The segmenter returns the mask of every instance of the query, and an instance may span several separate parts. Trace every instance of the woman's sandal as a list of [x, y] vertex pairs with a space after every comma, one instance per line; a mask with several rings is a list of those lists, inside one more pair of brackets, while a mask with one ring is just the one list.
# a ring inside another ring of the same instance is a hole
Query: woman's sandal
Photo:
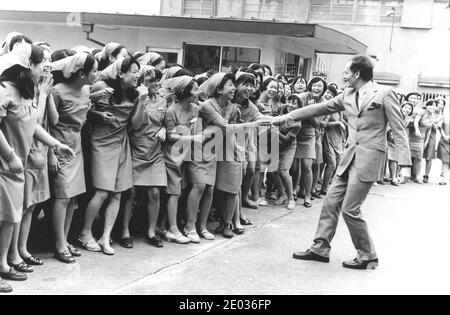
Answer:
[[305, 207], [307, 208], [311, 208], [312, 206], [311, 202], [309, 202], [305, 201], [304, 204]]
[[81, 236], [78, 239], [79, 244], [80, 242], [81, 247], [91, 252], [101, 252], [102, 250], [101, 246], [93, 239], [92, 239], [88, 241], [84, 240]]
[[18, 264], [14, 264], [10, 263], [9, 265], [15, 269], [17, 271], [23, 273], [33, 273], [34, 271], [32, 267], [25, 262], [23, 261]]
[[199, 233], [200, 237], [201, 237], [207, 240], [215, 240], [215, 236], [207, 230], [206, 230], [204, 231], [203, 231]]
[[245, 218], [246, 219], [240, 218], [240, 223], [245, 226], [249, 226], [254, 224], [249, 220], [251, 219]]
[[75, 263], [75, 259], [72, 255], [69, 250], [66, 250], [66, 251], [59, 253], [60, 252], [55, 252], [55, 258], [59, 261], [66, 264], [71, 264]]
[[34, 256], [31, 256], [25, 259], [24, 260], [25, 263], [31, 266], [40, 266], [44, 265], [44, 262], [40, 259]]
[[11, 269], [7, 272], [6, 273], [0, 272], [0, 278], [11, 281], [26, 281], [27, 279], [27, 275], [23, 273], [17, 271], [13, 268], [9, 268]]
[[67, 247], [69, 251], [73, 257], [81, 257], [82, 255], [81, 251], [77, 248], [74, 246], [70, 244]]

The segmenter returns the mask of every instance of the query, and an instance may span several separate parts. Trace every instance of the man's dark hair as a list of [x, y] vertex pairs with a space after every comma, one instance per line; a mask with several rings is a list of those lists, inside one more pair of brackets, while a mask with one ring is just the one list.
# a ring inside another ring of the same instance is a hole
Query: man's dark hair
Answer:
[[350, 69], [354, 74], [358, 71], [360, 72], [360, 76], [363, 80], [368, 82], [369, 81], [373, 80], [373, 71], [374, 65], [369, 55], [360, 54], [355, 56], [351, 59], [351, 64]]

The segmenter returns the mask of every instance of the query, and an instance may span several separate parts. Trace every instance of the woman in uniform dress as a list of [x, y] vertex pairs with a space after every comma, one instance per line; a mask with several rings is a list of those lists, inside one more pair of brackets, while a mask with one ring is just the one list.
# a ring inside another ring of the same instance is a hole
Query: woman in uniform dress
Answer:
[[[37, 106], [34, 102], [36, 83], [42, 73], [43, 52], [40, 48], [24, 43], [20, 43], [10, 52], [0, 58], [0, 197], [0, 279], [16, 281], [22, 281], [27, 279], [26, 275], [14, 269], [14, 265], [22, 265], [21, 261], [8, 261], [8, 251], [10, 247], [14, 229], [19, 227], [22, 217], [24, 198], [24, 191], [25, 179], [24, 170], [34, 137], [45, 144], [55, 149], [58, 154], [66, 155], [69, 161], [73, 155], [73, 151], [67, 146], [50, 136], [37, 122]], [[0, 292], [12, 291], [11, 287], [0, 280]]]
[[[44, 264], [42, 260], [29, 253], [27, 246], [34, 211], [37, 205], [41, 204], [50, 199], [50, 189], [48, 171], [48, 157], [55, 155], [43, 143], [34, 139], [30, 152], [28, 156], [25, 171], [24, 210], [19, 233], [15, 230], [13, 236], [9, 257], [11, 261], [18, 261], [22, 260], [26, 263], [16, 267], [20, 271], [27, 272], [31, 272], [32, 269], [26, 266], [39, 266]], [[53, 85], [53, 79], [49, 71], [51, 55], [50, 51], [42, 48], [44, 54], [43, 67], [44, 71], [40, 77], [36, 89], [35, 102], [38, 104], [36, 113], [37, 121], [47, 132], [49, 126], [58, 122], [58, 115], [51, 92]]]
[[424, 153], [423, 157], [426, 162], [425, 173], [423, 177], [423, 182], [428, 184], [429, 180], [429, 175], [431, 171], [432, 167], [433, 160], [436, 159], [436, 152], [438, 128], [441, 125], [444, 118], [443, 115], [443, 109], [445, 105], [445, 100], [442, 98], [436, 98], [436, 108], [433, 114], [433, 123], [432, 127], [429, 132], [427, 145], [424, 149]]
[[75, 160], [69, 165], [63, 158], [52, 162], [52, 194], [53, 224], [55, 236], [55, 258], [64, 263], [75, 263], [75, 257], [81, 256], [81, 252], [68, 242], [68, 236], [74, 212], [78, 208], [77, 197], [87, 192], [84, 171], [84, 162], [81, 139], [81, 131], [87, 119], [87, 115], [92, 106], [89, 98], [90, 86], [94, 84], [97, 74], [98, 63], [92, 55], [85, 53], [79, 53], [57, 61], [52, 64], [52, 70], [63, 78], [61, 83], [55, 85], [52, 92], [59, 115], [59, 122], [51, 127], [51, 134], [60, 141], [70, 146], [75, 152]]
[[191, 242], [190, 238], [184, 236], [180, 231], [177, 225], [178, 206], [178, 202], [187, 179], [183, 176], [186, 157], [190, 153], [192, 143], [201, 145], [203, 137], [199, 133], [200, 129], [199, 124], [199, 106], [197, 105], [199, 92], [198, 85], [191, 76], [182, 76], [170, 79], [166, 83], [176, 102], [168, 108], [165, 120], [165, 125], [167, 132], [167, 138], [163, 147], [163, 151], [165, 159], [167, 176], [167, 185], [166, 194], [168, 195], [167, 206], [167, 210], [163, 215], [160, 224], [161, 232], [168, 241], [180, 244], [186, 244]]
[[161, 238], [155, 232], [157, 222], [160, 210], [160, 196], [161, 190], [167, 187], [167, 181], [166, 168], [164, 158], [162, 151], [162, 146], [166, 139], [166, 131], [164, 124], [167, 108], [165, 99], [157, 95], [158, 83], [162, 76], [162, 72], [151, 66], [143, 66], [140, 71], [141, 75], [138, 83], [148, 89], [148, 96], [144, 102], [140, 102], [136, 110], [131, 119], [131, 126], [129, 133], [131, 147], [133, 170], [133, 187], [126, 204], [122, 224], [122, 237], [120, 241], [120, 245], [126, 248], [133, 248], [133, 240], [130, 234], [129, 225], [132, 214], [133, 208], [136, 208], [136, 200], [140, 197], [147, 197], [147, 205], [148, 219], [147, 232], [144, 240], [151, 245], [157, 247], [164, 247]]
[[[203, 159], [212, 162], [206, 170], [206, 176], [215, 178], [215, 188], [220, 192], [217, 204], [219, 212], [222, 214], [222, 225], [216, 231], [223, 234], [224, 238], [229, 238], [233, 237], [233, 232], [240, 234], [245, 233], [240, 221], [238, 209], [240, 201], [239, 197], [242, 181], [242, 163], [245, 158], [245, 143], [241, 143], [238, 138], [245, 139], [245, 136], [241, 137], [237, 136], [238, 132], [245, 134], [245, 128], [255, 128], [261, 125], [260, 121], [237, 124], [240, 120], [240, 114], [238, 105], [231, 102], [235, 95], [236, 88], [234, 84], [235, 78], [233, 74], [229, 73], [217, 73], [210, 78], [200, 86], [200, 90], [209, 97], [201, 106], [200, 114], [203, 119], [205, 130], [204, 137], [209, 138], [211, 134], [216, 134], [220, 138], [217, 144], [223, 146], [224, 150], [216, 147], [212, 148], [210, 153], [206, 148], [203, 153]], [[232, 220], [234, 224], [234, 229], [231, 229]]]
[[[316, 128], [320, 126], [317, 117], [309, 120], [303, 121], [301, 131], [300, 129], [297, 146], [297, 155], [301, 160], [301, 186], [303, 186], [305, 191], [304, 198], [304, 206], [308, 208], [312, 207], [311, 200], [311, 192], [313, 181], [313, 161], [317, 158], [316, 149]], [[299, 108], [322, 102], [324, 93], [327, 89], [326, 82], [320, 77], [313, 78], [308, 84], [307, 92], [300, 94], [299, 96], [301, 103]]]
[[410, 130], [410, 147], [414, 173], [413, 178], [413, 183], [421, 184], [419, 177], [421, 172], [422, 166], [421, 166], [424, 150], [428, 142], [429, 138], [429, 133], [433, 125], [433, 119], [434, 113], [436, 109], [436, 101], [432, 100], [426, 102], [425, 109], [418, 113], [416, 115], [413, 126]]
[[[94, 103], [94, 109], [104, 114], [104, 118], [99, 120], [92, 124], [91, 146], [91, 163], [93, 187], [95, 188], [95, 194], [87, 206], [83, 229], [79, 237], [79, 241], [83, 247], [89, 251], [102, 252], [107, 255], [114, 255], [115, 251], [110, 244], [110, 238], [119, 210], [122, 192], [129, 190], [133, 186], [131, 153], [127, 131], [130, 119], [137, 103], [145, 100], [147, 96], [147, 89], [142, 89], [138, 92], [136, 88], [138, 82], [140, 65], [134, 60], [128, 57], [123, 59], [119, 59], [99, 74], [101, 80], [93, 86], [92, 93], [109, 88], [114, 90], [113, 94], [104, 96]], [[94, 239], [92, 232], [92, 225], [101, 207], [106, 201], [108, 202], [105, 213], [105, 219], [103, 233], [98, 242]]]

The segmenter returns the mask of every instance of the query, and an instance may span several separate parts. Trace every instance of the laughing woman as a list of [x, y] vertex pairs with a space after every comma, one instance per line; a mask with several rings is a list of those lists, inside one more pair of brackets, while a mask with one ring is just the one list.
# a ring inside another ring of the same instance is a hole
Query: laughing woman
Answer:
[[96, 80], [98, 63], [92, 55], [85, 53], [80, 53], [54, 62], [52, 66], [54, 73], [63, 78], [61, 83], [57, 84], [52, 91], [56, 104], [59, 116], [59, 122], [51, 128], [51, 134], [60, 141], [69, 145], [75, 152], [75, 160], [69, 164], [62, 159], [54, 161], [51, 168], [53, 175], [51, 179], [53, 200], [52, 206], [53, 210], [53, 225], [55, 236], [55, 258], [64, 263], [75, 263], [74, 257], [78, 257], [82, 254], [72, 245], [67, 240], [74, 212], [78, 206], [76, 197], [86, 192], [86, 187], [84, 171], [84, 163], [81, 139], [81, 131], [86, 121], [91, 105], [89, 98], [89, 88]]
[[[101, 80], [92, 87], [92, 92], [103, 90], [109, 87], [114, 90], [112, 95], [100, 98], [94, 105], [96, 110], [105, 116], [92, 125], [92, 133], [91, 140], [92, 154], [91, 161], [93, 186], [95, 190], [95, 194], [88, 205], [86, 211], [84, 225], [79, 241], [86, 250], [98, 252], [102, 250], [105, 255], [114, 255], [115, 251], [110, 244], [110, 236], [118, 214], [122, 192], [129, 190], [133, 186], [131, 154], [127, 130], [130, 118], [138, 102], [144, 98], [136, 89], [139, 76], [140, 64], [128, 57], [117, 61], [100, 73]], [[105, 202], [107, 202], [103, 234], [97, 244], [92, 233], [92, 225], [100, 209]]]
[[19, 44], [10, 53], [0, 58], [0, 196], [0, 292], [9, 292], [13, 289], [2, 280], [22, 281], [27, 279], [26, 275], [17, 271], [8, 264], [8, 251], [10, 246], [14, 228], [19, 227], [22, 217], [24, 194], [24, 170], [34, 137], [49, 146], [56, 149], [57, 153], [67, 155], [70, 161], [73, 151], [49, 135], [37, 122], [37, 110], [33, 101], [35, 94], [35, 86], [37, 81], [42, 73], [43, 52], [40, 48], [26, 44]]
[[167, 109], [166, 100], [157, 95], [158, 83], [162, 76], [162, 72], [150, 66], [143, 66], [140, 71], [141, 75], [139, 82], [141, 85], [139, 89], [146, 88], [148, 95], [143, 102], [139, 102], [138, 106], [131, 119], [131, 129], [129, 132], [131, 147], [133, 167], [133, 188], [126, 203], [123, 221], [122, 234], [120, 245], [126, 248], [133, 248], [133, 242], [129, 229], [129, 225], [135, 203], [136, 196], [145, 194], [147, 198], [148, 222], [148, 229], [144, 240], [151, 245], [157, 247], [164, 247], [161, 238], [155, 234], [155, 230], [160, 209], [160, 191], [167, 186], [167, 179], [165, 162], [162, 152], [162, 145], [166, 139], [166, 131], [164, 124]]
[[[240, 114], [238, 105], [231, 102], [234, 98], [236, 89], [234, 84], [235, 80], [234, 75], [230, 73], [219, 73], [214, 75], [199, 87], [210, 98], [202, 104], [200, 113], [206, 124], [205, 137], [209, 138], [210, 133], [217, 132], [216, 135], [221, 134], [223, 138], [219, 140], [218, 145], [224, 145], [223, 156], [217, 155], [221, 150], [217, 148], [215, 152], [204, 152], [203, 160], [217, 162], [217, 175], [215, 182], [216, 188], [220, 193], [218, 205], [222, 216], [222, 226], [217, 231], [223, 233], [224, 237], [229, 238], [233, 237], [233, 232], [240, 234], [245, 232], [240, 222], [239, 211], [239, 197], [242, 180], [242, 163], [245, 157], [245, 152], [244, 143], [240, 143], [237, 138], [237, 133], [244, 132], [246, 128], [254, 128], [261, 125], [260, 121], [237, 124], [240, 120]], [[212, 163], [208, 173], [216, 171], [215, 163]], [[234, 230], [230, 227], [233, 220]], [[220, 132], [216, 129], [219, 128]]]
[[[19, 234], [15, 229], [9, 255], [10, 261], [15, 262], [23, 260], [27, 265], [34, 266], [44, 265], [42, 260], [30, 254], [27, 248], [28, 239], [34, 211], [36, 206], [50, 199], [50, 189], [48, 171], [48, 158], [56, 156], [44, 145], [35, 139], [32, 145], [25, 170], [24, 210]], [[49, 72], [51, 54], [49, 51], [43, 50], [44, 55], [43, 68], [48, 70], [41, 74], [36, 89], [36, 93], [35, 100], [38, 105], [36, 115], [37, 121], [46, 131], [50, 125], [57, 124], [58, 116], [53, 98], [51, 94], [51, 89], [53, 86], [53, 79]], [[22, 264], [23, 269], [18, 266], [15, 267], [20, 271], [30, 272], [32, 268], [27, 268], [25, 264]]]
[[177, 224], [178, 202], [182, 192], [183, 180], [183, 169], [186, 156], [190, 153], [191, 142], [202, 144], [202, 136], [197, 134], [199, 119], [199, 106], [197, 105], [199, 92], [197, 83], [189, 76], [180, 76], [182, 77], [173, 78], [168, 81], [166, 86], [173, 94], [176, 101], [167, 111], [165, 121], [165, 126], [167, 130], [167, 139], [163, 147], [163, 151], [165, 159], [167, 176], [167, 185], [166, 194], [168, 195], [167, 206], [167, 211], [160, 223], [164, 236], [168, 241], [180, 244], [187, 244], [192, 240], [184, 236], [179, 230]]
[[[319, 126], [318, 120], [314, 117], [313, 119], [304, 121], [300, 130], [297, 151], [301, 160], [301, 178], [303, 178], [302, 183], [301, 183], [305, 190], [304, 201], [304, 206], [308, 208], [312, 207], [311, 200], [311, 192], [313, 184], [313, 161], [317, 158], [316, 151], [316, 130]], [[303, 93], [299, 96], [301, 101], [300, 108], [314, 104], [323, 101], [323, 96], [327, 88], [325, 81], [322, 78], [316, 77], [309, 82], [306, 93]]]

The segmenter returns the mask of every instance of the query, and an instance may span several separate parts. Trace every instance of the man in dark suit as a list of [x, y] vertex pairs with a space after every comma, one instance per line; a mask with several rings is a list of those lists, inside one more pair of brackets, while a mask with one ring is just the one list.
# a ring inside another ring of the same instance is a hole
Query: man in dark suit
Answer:
[[352, 261], [344, 262], [343, 267], [354, 269], [375, 269], [378, 265], [378, 258], [366, 223], [360, 209], [373, 185], [379, 178], [380, 171], [384, 164], [387, 147], [387, 124], [391, 127], [399, 159], [399, 165], [406, 166], [411, 165], [411, 161], [407, 136], [402, 120], [398, 98], [392, 89], [384, 88], [373, 82], [373, 64], [369, 56], [363, 55], [357, 55], [352, 58], [346, 66], [343, 76], [347, 86], [343, 93], [329, 101], [309, 106], [292, 112], [273, 121], [275, 125], [290, 119], [297, 121], [344, 111], [348, 118], [349, 136], [347, 148], [338, 167], [335, 180], [324, 201], [320, 221], [314, 243], [308, 251], [294, 254], [294, 259], [329, 262], [331, 242], [335, 234], [341, 211], [350, 232], [353, 243], [357, 251], [357, 258]]

